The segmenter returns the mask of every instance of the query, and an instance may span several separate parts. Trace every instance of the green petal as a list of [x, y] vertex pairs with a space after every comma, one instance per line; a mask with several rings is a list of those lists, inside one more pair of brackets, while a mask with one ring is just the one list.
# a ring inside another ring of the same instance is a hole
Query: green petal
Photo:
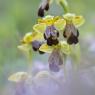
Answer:
[[39, 49], [40, 51], [48, 53], [51, 53], [54, 47], [53, 46], [49, 46], [45, 43], [44, 45], [43, 43]]
[[54, 22], [53, 17], [54, 19], [54, 16], [48, 15], [46, 16], [44, 16], [46, 17], [42, 19], [45, 21], [45, 22], [47, 26], [51, 26]]
[[38, 39], [43, 40], [44, 38], [43, 37], [43, 33], [39, 32], [28, 32], [30, 33], [26, 33], [22, 41], [22, 42], [27, 44], [30, 43], [35, 40], [40, 40]]
[[68, 42], [62, 41], [60, 43], [61, 46], [61, 50], [64, 54], [69, 55], [71, 51], [70, 49], [70, 45], [68, 44], [66, 43]]
[[43, 33], [39, 32], [32, 32], [32, 41], [37, 40], [44, 40]]
[[72, 20], [75, 16], [76, 15], [72, 13], [68, 13], [64, 15], [63, 14], [64, 19], [68, 21], [72, 21]]
[[54, 25], [56, 28], [57, 29], [60, 31], [61, 31], [65, 28], [66, 22], [64, 19], [61, 19], [57, 20], [54, 24]]
[[32, 40], [32, 32], [28, 32], [30, 33], [26, 33], [22, 41], [22, 43], [30, 43]]
[[84, 25], [85, 19], [82, 17], [84, 16], [75, 16], [73, 19], [73, 24], [78, 27], [82, 25], [83, 23]]
[[33, 28], [34, 31], [44, 33], [46, 29], [46, 24], [44, 23], [41, 23], [34, 25]]

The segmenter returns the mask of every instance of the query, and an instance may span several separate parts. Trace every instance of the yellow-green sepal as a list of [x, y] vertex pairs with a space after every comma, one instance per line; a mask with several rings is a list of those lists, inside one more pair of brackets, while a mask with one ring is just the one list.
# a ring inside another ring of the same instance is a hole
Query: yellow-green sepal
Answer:
[[84, 24], [85, 20], [83, 16], [75, 16], [72, 20], [73, 24], [77, 27], [79, 27]]
[[58, 31], [60, 31], [64, 30], [66, 23], [67, 22], [63, 19], [57, 19], [59, 20], [55, 21], [54, 25]]
[[68, 24], [69, 22], [72, 23], [77, 27], [82, 26], [80, 25], [84, 24], [85, 20], [83, 16], [76, 16], [76, 15], [72, 13], [68, 13], [64, 15], [63, 14], [63, 18], [67, 21]]
[[54, 47], [55, 46], [49, 46], [45, 43], [46, 44], [42, 44], [40, 48], [38, 49], [43, 52], [50, 53], [53, 51]]
[[75, 16], [75, 14], [73, 13], [67, 13], [63, 15], [63, 18], [67, 21], [72, 21], [72, 20]]
[[46, 29], [46, 24], [44, 23], [38, 23], [40, 24], [35, 24], [33, 27], [33, 29], [34, 31], [44, 33]]
[[66, 41], [61, 41], [60, 43], [60, 47], [63, 54], [68, 55], [71, 53], [70, 46]]
[[26, 33], [22, 41], [22, 43], [28, 44], [35, 40], [40, 40], [38, 39], [42, 40], [45, 39], [43, 37], [43, 33], [34, 31], [32, 32]]

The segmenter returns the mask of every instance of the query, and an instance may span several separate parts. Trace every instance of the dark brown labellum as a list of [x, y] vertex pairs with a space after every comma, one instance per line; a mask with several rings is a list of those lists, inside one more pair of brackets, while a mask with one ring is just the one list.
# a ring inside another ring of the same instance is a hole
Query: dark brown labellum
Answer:
[[60, 42], [59, 41], [58, 39], [52, 39], [52, 37], [51, 37], [47, 39], [47, 45], [52, 46], [52, 45], [56, 45]]
[[59, 40], [57, 39], [53, 40], [52, 39], [52, 44], [55, 45], [57, 45], [59, 42]]
[[67, 40], [67, 43], [71, 45], [72, 44], [77, 44], [78, 42], [78, 38], [76, 37], [72, 34]]
[[49, 3], [47, 3], [45, 7], [45, 10], [48, 11], [49, 9]]
[[56, 45], [60, 42], [58, 40], [59, 34], [59, 30], [58, 32], [54, 26], [48, 26], [46, 29], [45, 33], [44, 34], [44, 38], [47, 42], [47, 45], [52, 46], [52, 45]]
[[58, 65], [54, 63], [50, 64], [49, 65], [49, 69], [54, 72], [58, 72], [60, 69]]
[[45, 34], [44, 32], [44, 36], [45, 40], [46, 40], [51, 37], [53, 39], [57, 39], [59, 36], [59, 30], [58, 32], [54, 26], [48, 26], [46, 29]]
[[78, 39], [79, 33], [78, 29], [76, 29], [76, 27], [71, 23], [72, 24], [67, 24], [63, 33], [64, 38], [67, 38], [67, 43], [71, 45], [72, 44], [77, 44], [78, 43]]
[[32, 49], [35, 51], [39, 50], [38, 49], [32, 46]]
[[42, 42], [37, 41], [33, 41], [32, 43], [32, 47], [34, 51], [37, 51], [40, 47], [42, 43]]
[[60, 69], [60, 65], [64, 64], [63, 63], [63, 60], [59, 50], [58, 49], [54, 49], [50, 56], [48, 61], [49, 63], [49, 67], [51, 71], [58, 72]]
[[47, 45], [52, 46], [53, 45], [52, 38], [51, 37], [47, 39]]
[[38, 51], [40, 55], [41, 54], [42, 54], [46, 53], [39, 50], [40, 46], [45, 42], [36, 41], [36, 40], [32, 42], [32, 47], [34, 51]]
[[43, 10], [41, 6], [38, 10], [38, 16], [43, 17], [44, 15], [44, 8]]
[[51, 0], [43, 0], [40, 5], [39, 9], [38, 10], [38, 16], [43, 17], [46, 9], [47, 12], [49, 9], [49, 1]]

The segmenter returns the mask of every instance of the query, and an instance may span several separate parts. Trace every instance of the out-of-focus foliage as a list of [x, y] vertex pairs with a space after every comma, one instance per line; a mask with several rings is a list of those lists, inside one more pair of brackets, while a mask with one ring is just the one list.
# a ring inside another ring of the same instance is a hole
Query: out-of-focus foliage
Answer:
[[[21, 70], [21, 69], [24, 70], [27, 66], [27, 61], [23, 55], [17, 48], [18, 45], [20, 40], [26, 32], [27, 32], [31, 31], [33, 24], [35, 24], [36, 23], [37, 13], [38, 6], [40, 2], [40, 0], [0, 0], [0, 91], [1, 89], [0, 94], [3, 95], [8, 95], [4, 92], [5, 90], [6, 84], [8, 83], [7, 78], [9, 75], [10, 74], [18, 70], [22, 71]], [[80, 34], [82, 38], [86, 37], [86, 35], [90, 34], [95, 35], [95, 11], [95, 0], [68, 0], [70, 7], [72, 13], [80, 14], [78, 15], [83, 14], [86, 19], [85, 25], [84, 26], [80, 28]], [[63, 10], [55, 4], [54, 3], [50, 9], [49, 13], [53, 14], [54, 15], [60, 14], [61, 15], [63, 14]], [[36, 55], [37, 54], [34, 54], [34, 58]], [[58, 10], [60, 9], [61, 11]]]

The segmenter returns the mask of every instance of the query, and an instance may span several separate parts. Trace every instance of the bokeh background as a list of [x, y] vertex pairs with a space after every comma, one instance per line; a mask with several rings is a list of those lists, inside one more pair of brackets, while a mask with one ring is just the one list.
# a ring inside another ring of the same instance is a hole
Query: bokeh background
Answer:
[[[37, 16], [37, 11], [40, 1], [41, 0], [0, 0], [0, 95], [8, 95], [8, 92], [7, 94], [9, 87], [8, 89], [9, 82], [7, 79], [9, 75], [15, 72], [19, 71], [23, 71], [27, 70], [28, 64], [27, 64], [28, 62], [26, 58], [17, 48], [17, 47], [20, 43], [20, 39], [24, 36], [24, 34], [30, 31], [32, 31], [32, 27], [36, 22], [38, 17]], [[83, 55], [82, 60], [86, 62], [83, 63], [87, 63], [87, 61], [89, 65], [86, 66], [94, 66], [95, 59], [94, 61], [95, 55], [95, 0], [68, 0], [71, 12], [78, 14], [82, 14], [85, 17], [86, 21], [84, 25], [79, 29], [80, 31], [80, 41]], [[56, 3], [52, 5], [49, 11], [50, 14], [55, 15], [62, 15], [63, 13], [62, 9], [58, 6], [57, 7]], [[33, 55], [35, 59], [39, 60], [41, 58], [34, 53]]]

